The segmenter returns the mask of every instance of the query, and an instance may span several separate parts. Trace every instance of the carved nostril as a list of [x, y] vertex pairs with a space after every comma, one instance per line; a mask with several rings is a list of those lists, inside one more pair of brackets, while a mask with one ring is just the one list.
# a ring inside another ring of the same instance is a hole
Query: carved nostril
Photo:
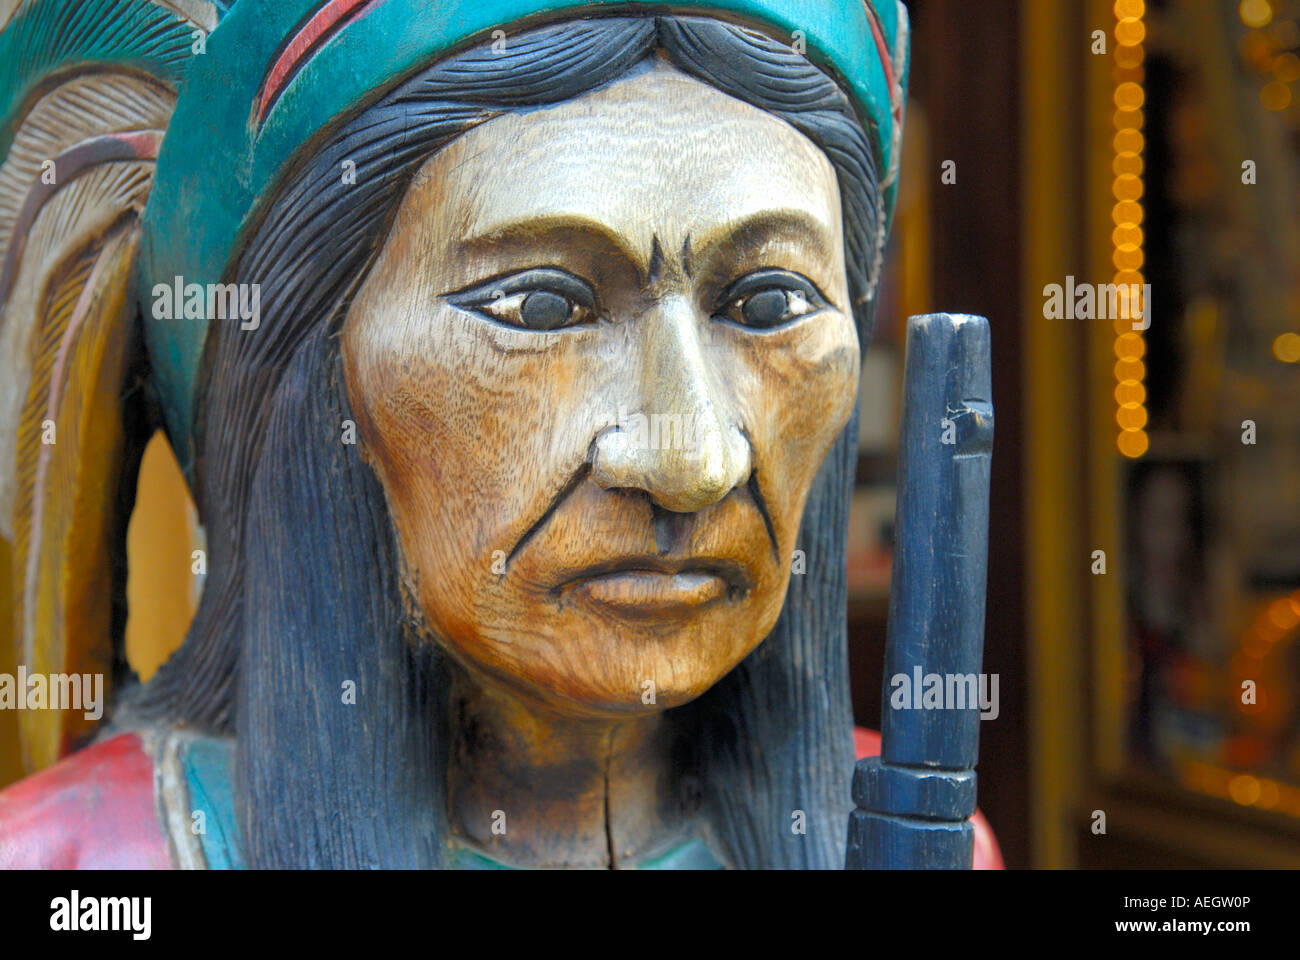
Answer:
[[640, 484], [635, 481], [635, 451], [631, 449], [631, 439], [616, 426], [606, 428], [593, 441], [589, 457], [592, 480], [604, 489], [629, 488], [640, 488]]

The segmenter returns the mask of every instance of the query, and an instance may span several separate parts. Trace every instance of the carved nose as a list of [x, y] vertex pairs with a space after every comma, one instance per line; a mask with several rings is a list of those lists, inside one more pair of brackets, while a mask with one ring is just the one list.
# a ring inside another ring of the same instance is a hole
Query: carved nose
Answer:
[[692, 307], [684, 297], [666, 297], [645, 320], [647, 325], [638, 395], [630, 405], [619, 409], [617, 422], [603, 430], [595, 439], [591, 478], [604, 489], [627, 488], [645, 491], [657, 505], [674, 512], [695, 512], [720, 501], [749, 478], [752, 468], [751, 449], [714, 377]]

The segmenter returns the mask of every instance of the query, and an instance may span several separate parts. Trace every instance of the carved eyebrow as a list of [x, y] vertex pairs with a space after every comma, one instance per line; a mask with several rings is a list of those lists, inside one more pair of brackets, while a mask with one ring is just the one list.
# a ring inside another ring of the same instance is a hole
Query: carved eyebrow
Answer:
[[594, 252], [604, 256], [616, 256], [633, 265], [644, 275], [647, 266], [640, 255], [628, 245], [624, 237], [604, 223], [584, 216], [573, 214], [552, 214], [506, 222], [459, 241], [460, 248], [467, 253], [483, 253], [498, 252], [503, 249], [527, 252], [539, 243], [552, 244], [562, 249], [570, 247], [575, 240], [588, 247], [595, 244], [597, 248]]
[[[458, 241], [460, 249], [467, 254], [501, 252], [503, 248], [528, 253], [538, 244], [553, 245], [561, 249], [570, 248], [577, 242], [579, 247], [597, 247], [592, 252], [602, 256], [614, 256], [634, 267], [644, 279], [650, 267], [647, 257], [630, 246], [625, 237], [605, 223], [579, 214], [551, 214], [509, 221]], [[814, 256], [821, 260], [829, 259], [834, 249], [831, 232], [822, 220], [809, 212], [796, 208], [775, 208], [754, 213], [739, 220], [722, 224], [698, 238], [689, 238], [692, 273], [698, 267], [706, 268], [721, 258], [734, 257], [748, 249], [756, 249], [770, 240], [784, 238], [809, 245]]]
[[831, 233], [821, 219], [801, 209], [779, 208], [759, 212], [745, 217], [738, 222], [725, 224], [692, 241], [691, 256], [699, 264], [711, 263], [724, 256], [734, 256], [741, 249], [756, 249], [769, 240], [785, 238], [809, 245], [813, 254], [820, 260], [829, 260], [834, 249]]

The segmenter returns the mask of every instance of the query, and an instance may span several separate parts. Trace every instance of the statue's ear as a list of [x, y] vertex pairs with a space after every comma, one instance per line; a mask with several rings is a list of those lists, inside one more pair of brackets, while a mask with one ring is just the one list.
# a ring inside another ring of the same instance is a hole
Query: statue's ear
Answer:
[[[0, 33], [0, 60], [14, 54], [17, 68], [0, 70], [0, 104], [10, 108], [0, 132], [0, 494], [0, 533], [11, 545], [13, 635], [18, 662], [29, 675], [100, 674], [106, 687], [112, 674], [113, 552], [120, 487], [135, 480], [122, 474], [129, 458], [123, 413], [127, 378], [138, 343], [133, 275], [142, 212], [148, 198], [157, 152], [175, 102], [174, 89], [194, 24], [157, 5], [129, 0], [67, 4], [27, 0]], [[85, 737], [97, 723], [83, 709], [58, 709], [56, 685], [45, 687], [46, 708], [19, 713], [24, 764], [30, 771], [48, 765]], [[95, 24], [81, 22], [89, 6], [98, 7]]]

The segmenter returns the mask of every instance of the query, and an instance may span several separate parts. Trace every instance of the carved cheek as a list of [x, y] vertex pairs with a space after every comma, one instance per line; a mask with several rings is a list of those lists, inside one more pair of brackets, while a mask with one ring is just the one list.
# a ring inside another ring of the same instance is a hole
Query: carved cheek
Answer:
[[[462, 426], [465, 397], [455, 356], [448, 352], [439, 311], [420, 311], [400, 291], [389, 287], [387, 295], [357, 302], [346, 326], [343, 347], [349, 395], [364, 451], [382, 484], [408, 573], [412, 575], [422, 593], [437, 586], [448, 571], [465, 565], [461, 552], [477, 518], [462, 508], [471, 503], [460, 479], [472, 473], [478, 445]], [[434, 613], [425, 597], [426, 614]], [[459, 512], [460, 524], [450, 521]]]
[[404, 558], [428, 620], [446, 637], [473, 634], [484, 597], [496, 591], [504, 557], [582, 462], [594, 424], [575, 399], [591, 393], [574, 338], [549, 338], [504, 329], [445, 305], [423, 314], [399, 304], [358, 303], [344, 341], [349, 390], [363, 444], [383, 486]]
[[852, 414], [860, 366], [857, 336], [850, 317], [835, 310], [827, 312], [769, 338], [753, 337], [747, 341], [742, 364], [746, 414], [754, 445], [760, 488], [768, 502], [783, 552], [790, 552], [811, 483], [834, 442]]

